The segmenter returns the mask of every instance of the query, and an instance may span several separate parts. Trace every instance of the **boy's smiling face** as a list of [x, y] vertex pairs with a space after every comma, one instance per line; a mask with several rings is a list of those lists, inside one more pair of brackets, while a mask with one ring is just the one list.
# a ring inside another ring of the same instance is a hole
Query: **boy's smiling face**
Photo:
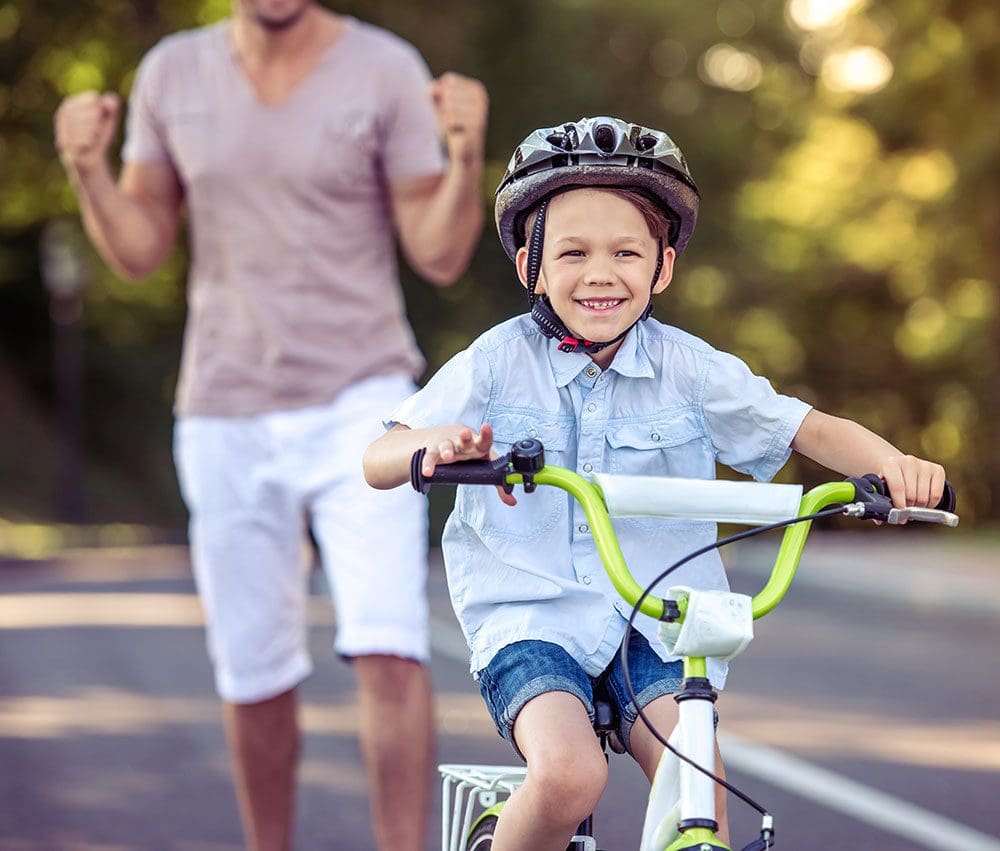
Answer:
[[[546, 218], [541, 270], [535, 292], [547, 295], [554, 311], [574, 335], [587, 341], [602, 342], [612, 340], [632, 326], [643, 314], [651, 296], [664, 290], [670, 282], [675, 254], [673, 248], [665, 247], [662, 270], [650, 293], [657, 260], [658, 243], [638, 208], [624, 198], [602, 189], [580, 188], [557, 195], [550, 201]], [[621, 341], [590, 356], [603, 369], [610, 364]], [[527, 251], [523, 247], [517, 255], [516, 264], [523, 285], [527, 282]]]

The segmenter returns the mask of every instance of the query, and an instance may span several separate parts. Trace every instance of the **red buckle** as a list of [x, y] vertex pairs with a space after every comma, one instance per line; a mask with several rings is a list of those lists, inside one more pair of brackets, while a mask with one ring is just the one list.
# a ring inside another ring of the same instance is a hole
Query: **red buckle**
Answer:
[[561, 351], [568, 352], [574, 352], [580, 346], [580, 341], [576, 338], [569, 336], [562, 338], [562, 340], [559, 347]]

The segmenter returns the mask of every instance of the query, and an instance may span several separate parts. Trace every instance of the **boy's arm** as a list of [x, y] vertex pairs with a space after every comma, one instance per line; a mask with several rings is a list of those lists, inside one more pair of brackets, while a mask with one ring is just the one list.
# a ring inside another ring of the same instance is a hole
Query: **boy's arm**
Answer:
[[[368, 447], [363, 458], [363, 467], [366, 480], [373, 488], [389, 489], [409, 482], [412, 454], [423, 447], [427, 450], [422, 463], [422, 474], [431, 477], [437, 464], [497, 457], [492, 450], [493, 440], [492, 427], [484, 423], [478, 432], [461, 424], [449, 424], [421, 429], [413, 429], [398, 423]], [[501, 500], [510, 505], [516, 504], [514, 497], [498, 488]]]
[[945, 480], [945, 470], [941, 465], [905, 454], [879, 436], [854, 421], [829, 415], [813, 409], [807, 414], [793, 440], [791, 445], [794, 450], [830, 469], [848, 476], [876, 473], [886, 481], [894, 504], [898, 508], [909, 506], [936, 506], [941, 499]]

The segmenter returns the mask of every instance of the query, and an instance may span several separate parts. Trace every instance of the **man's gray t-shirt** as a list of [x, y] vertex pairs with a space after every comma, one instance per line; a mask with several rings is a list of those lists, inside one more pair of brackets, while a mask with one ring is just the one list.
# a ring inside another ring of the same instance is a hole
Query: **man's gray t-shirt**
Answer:
[[367, 377], [401, 371], [417, 375], [424, 366], [406, 318], [398, 277], [394, 231], [386, 185], [397, 180], [441, 173], [443, 156], [427, 85], [431, 75], [414, 47], [381, 29], [348, 17], [344, 31], [307, 78], [280, 105], [261, 103], [233, 53], [227, 22], [166, 37], [141, 61], [131, 98], [123, 160], [135, 163], [171, 163], [183, 186], [191, 250], [187, 322], [176, 406], [178, 415], [240, 416], [326, 403], [348, 385]]

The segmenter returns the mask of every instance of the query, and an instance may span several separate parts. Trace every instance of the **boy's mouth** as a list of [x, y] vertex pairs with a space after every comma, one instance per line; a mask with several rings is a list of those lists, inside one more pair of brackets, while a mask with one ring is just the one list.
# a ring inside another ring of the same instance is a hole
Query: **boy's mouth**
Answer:
[[602, 298], [598, 299], [578, 299], [576, 303], [590, 310], [601, 311], [610, 310], [619, 306], [624, 303], [625, 299], [619, 298]]

